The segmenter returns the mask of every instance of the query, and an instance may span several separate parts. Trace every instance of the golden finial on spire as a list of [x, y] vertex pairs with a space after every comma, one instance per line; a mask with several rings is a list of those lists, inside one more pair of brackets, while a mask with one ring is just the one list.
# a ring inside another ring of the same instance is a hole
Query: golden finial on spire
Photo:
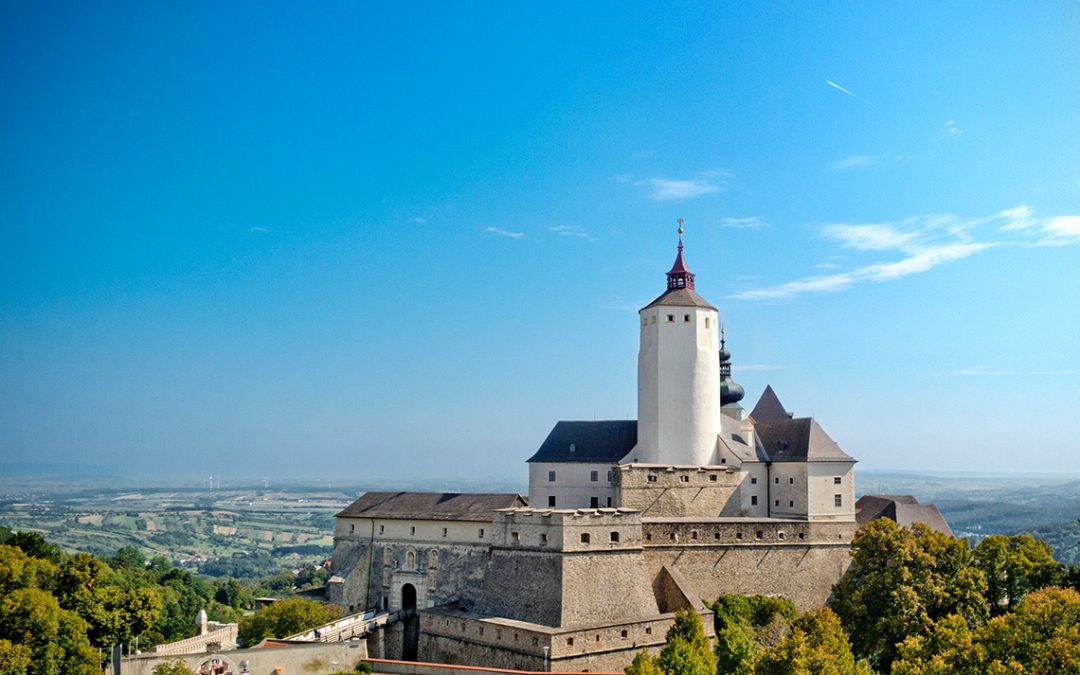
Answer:
[[678, 228], [678, 233], [680, 236], [683, 234], [684, 230], [683, 226], [684, 222], [683, 218], [681, 217], [680, 216], [677, 220]]

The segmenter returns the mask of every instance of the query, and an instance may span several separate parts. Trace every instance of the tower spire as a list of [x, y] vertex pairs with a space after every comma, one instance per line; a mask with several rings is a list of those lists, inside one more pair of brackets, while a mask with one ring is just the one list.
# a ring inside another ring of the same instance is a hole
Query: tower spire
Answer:
[[684, 231], [683, 224], [683, 220], [681, 217], [677, 219], [679, 240], [677, 248], [678, 252], [672, 268], [667, 274], [667, 286], [668, 290], [685, 288], [694, 289], [694, 274], [687, 268], [683, 255], [683, 243], [682, 236]]

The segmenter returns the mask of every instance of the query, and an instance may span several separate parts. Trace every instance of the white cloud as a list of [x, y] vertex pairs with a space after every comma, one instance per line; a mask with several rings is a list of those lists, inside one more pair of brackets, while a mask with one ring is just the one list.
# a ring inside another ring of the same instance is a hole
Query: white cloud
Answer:
[[928, 271], [945, 262], [963, 259], [981, 251], [996, 245], [992, 243], [960, 243], [936, 246], [918, 250], [902, 260], [890, 263], [881, 263], [864, 266], [857, 271], [859, 277], [875, 281], [884, 281], [897, 279], [915, 273]]
[[249, 227], [247, 231], [250, 233], [267, 233], [268, 229], [264, 227], [258, 226]]
[[833, 162], [831, 166], [836, 170], [841, 170], [870, 167], [876, 165], [900, 162], [908, 159], [907, 155], [892, 153], [884, 153], [886, 154], [866, 155], [855, 155]]
[[413, 222], [417, 224], [426, 224], [428, 221], [428, 219], [424, 217], [413, 217]]
[[939, 133], [940, 136], [946, 138], [955, 138], [960, 136], [964, 132], [956, 124], [955, 120], [949, 119], [941, 127]]
[[733, 174], [720, 170], [714, 170], [698, 174], [695, 178], [683, 179], [661, 178], [656, 177], [635, 181], [637, 186], [645, 188], [649, 198], [659, 201], [681, 200], [717, 192], [726, 187], [726, 179], [731, 178]]
[[1076, 215], [1070, 215], [1068, 216], [1060, 216], [1052, 218], [1047, 222], [1042, 231], [1048, 238], [1042, 243], [1058, 243], [1062, 244], [1075, 243], [1080, 243], [1080, 216]]
[[950, 377], [959, 376], [963, 377], [976, 376], [1003, 376], [1009, 374], [1005, 371], [996, 369], [991, 369], [985, 366], [979, 365], [967, 367], [953, 371], [934, 373], [933, 376], [938, 377]]
[[1031, 207], [1026, 205], [1021, 205], [1015, 208], [1004, 210], [993, 217], [996, 219], [1003, 219], [1007, 222], [998, 229], [1004, 231], [1011, 231], [1026, 230], [1031, 228], [1039, 223], [1034, 217], [1035, 213]]
[[756, 229], [768, 226], [762, 219], [753, 216], [747, 217], [725, 217], [720, 220], [723, 227], [737, 229]]
[[849, 96], [858, 100], [862, 101], [862, 99], [853, 92], [838, 84], [830, 80], [826, 80], [825, 83], [829, 86], [834, 88]]
[[910, 243], [918, 236], [917, 232], [903, 232], [898, 230], [896, 226], [889, 224], [869, 224], [861, 225], [833, 224], [825, 227], [823, 233], [826, 237], [836, 240], [845, 248], [850, 248], [860, 250], [890, 250], [901, 248]]
[[524, 233], [508, 231], [497, 227], [492, 226], [484, 230], [489, 233], [514, 239], [520, 239], [524, 237]]
[[769, 287], [736, 293], [731, 298], [744, 300], [777, 299], [786, 299], [810, 292], [833, 292], [843, 290], [852, 286], [856, 280], [853, 274], [848, 272], [828, 275], [809, 277]]
[[547, 230], [560, 236], [569, 237], [574, 237], [588, 239], [592, 238], [590, 234], [575, 226], [563, 225], [550, 227]]

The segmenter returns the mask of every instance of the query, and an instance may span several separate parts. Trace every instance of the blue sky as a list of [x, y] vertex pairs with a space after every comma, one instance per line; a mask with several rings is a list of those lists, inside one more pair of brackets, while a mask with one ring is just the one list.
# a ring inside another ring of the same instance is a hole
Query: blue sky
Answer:
[[918, 3], [184, 3], [8, 3], [0, 11], [0, 463], [65, 464], [126, 474], [328, 477], [372, 480], [524, 478], [524, 463], [556, 420], [635, 417], [636, 310], [660, 293], [675, 251], [674, 220], [686, 218], [686, 256], [703, 295], [719, 307], [749, 404], [771, 383], [789, 409], [815, 417], [864, 468], [1079, 473], [1080, 447], [1072, 421], [1080, 404], [1080, 9], [1076, 2]]

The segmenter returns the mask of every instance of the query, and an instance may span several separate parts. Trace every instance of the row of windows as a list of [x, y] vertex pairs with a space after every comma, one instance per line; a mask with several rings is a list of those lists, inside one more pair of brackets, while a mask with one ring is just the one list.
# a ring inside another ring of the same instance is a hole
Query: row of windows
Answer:
[[[599, 482], [599, 472], [596, 470], [590, 470], [590, 482]], [[548, 473], [548, 482], [556, 482], [556, 471], [550, 470]], [[606, 476], [607, 482], [609, 483], [613, 482], [613, 471], [608, 469]], [[571, 444], [571, 452], [575, 446]]]
[[[443, 527], [441, 531], [441, 537], [448, 537], [448, 527]], [[478, 528], [478, 538], [484, 538], [484, 528]], [[410, 535], [415, 536], [416, 534], [416, 526], [410, 526]], [[381, 535], [385, 533], [385, 526], [380, 524], [378, 532]], [[355, 525], [350, 523], [350, 532], [355, 532]]]
[[[412, 550], [408, 550], [406, 554], [405, 565], [403, 569], [410, 570], [416, 569], [416, 563], [417, 561], [416, 552]], [[438, 567], [439, 552], [435, 549], [431, 549], [428, 554], [428, 567], [433, 568]], [[392, 565], [394, 561], [392, 548], [383, 548], [383, 565]]]
[[[600, 508], [600, 498], [593, 495], [590, 499], [590, 508]], [[552, 495], [548, 495], [548, 508], [556, 508], [557, 504], [556, 496]], [[606, 507], [612, 507], [612, 497], [608, 496], [606, 499]]]
[[[657, 474], [649, 474], [647, 477], [647, 481], [652, 483], [657, 482]], [[679, 475], [680, 482], [687, 483], [689, 482], [690, 478], [688, 475]], [[717, 482], [718, 478], [716, 474], [709, 474], [709, 482]], [[722, 460], [722, 463], [726, 463], [726, 460]]]
[[[642, 325], [646, 327], [649, 323], [656, 324], [656, 315], [653, 315], [647, 318], [643, 316], [642, 321]], [[668, 314], [664, 316], [667, 323], [674, 323], [676, 319], [674, 314]], [[690, 314], [683, 314], [683, 323], [690, 323], [692, 319]], [[705, 317], [705, 328], [709, 329], [711, 324], [710, 317]]]
[[[842, 484], [842, 477], [837, 476], [833, 478], [833, 483], [837, 485]], [[774, 477], [774, 484], [780, 484], [780, 477]], [[794, 484], [795, 482], [794, 477], [789, 477], [789, 484]], [[756, 485], [756, 477], [751, 481]]]
[[[690, 540], [699, 540], [699, 532], [693, 529], [690, 533]], [[764, 531], [758, 529], [755, 533], [755, 539], [760, 540], [764, 539]], [[678, 533], [673, 532], [668, 535], [670, 541], [679, 541], [679, 537]], [[777, 538], [781, 540], [785, 539], [787, 535], [782, 531], [777, 531]], [[738, 531], [735, 534], [735, 540], [743, 540], [743, 532]], [[721, 532], [714, 532], [714, 540], [721, 540]], [[645, 536], [646, 541], [652, 541], [652, 533], [646, 533]], [[805, 539], [805, 533], [800, 532], [797, 536], [801, 540]]]

